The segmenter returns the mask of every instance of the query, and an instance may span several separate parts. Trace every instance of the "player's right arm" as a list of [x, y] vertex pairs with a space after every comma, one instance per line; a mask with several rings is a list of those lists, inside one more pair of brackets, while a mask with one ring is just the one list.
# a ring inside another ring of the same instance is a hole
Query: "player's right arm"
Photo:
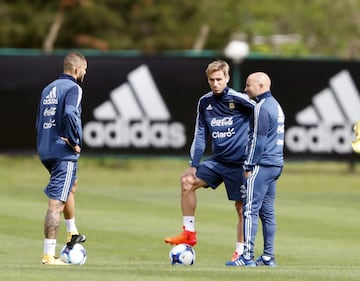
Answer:
[[190, 149], [190, 155], [191, 159], [189, 163], [191, 167], [198, 167], [200, 164], [201, 159], [204, 153], [206, 148], [206, 144], [208, 133], [208, 131], [205, 118], [200, 107], [200, 103], [199, 101], [197, 112], [197, 114], [195, 126], [194, 138]]
[[81, 134], [80, 121], [79, 123], [80, 117], [80, 109], [79, 109], [82, 95], [81, 88], [76, 86], [70, 89], [66, 96], [65, 100], [65, 104], [63, 120], [64, 122], [65, 134], [62, 138], [76, 153], [80, 153], [81, 139]]
[[248, 156], [244, 164], [244, 171], [251, 171], [254, 166], [260, 164], [262, 157], [263, 152], [265, 149], [267, 137], [269, 131], [270, 123], [270, 119], [268, 111], [263, 108], [263, 102], [256, 105], [256, 107], [253, 113], [252, 119], [252, 123], [250, 126], [248, 146]]
[[252, 99], [250, 99], [248, 95], [244, 93], [238, 92], [234, 92], [236, 91], [231, 90], [231, 94], [230, 92], [229, 94], [236, 96], [239, 103], [243, 105], [244, 107], [252, 109], [256, 106], [257, 102]]

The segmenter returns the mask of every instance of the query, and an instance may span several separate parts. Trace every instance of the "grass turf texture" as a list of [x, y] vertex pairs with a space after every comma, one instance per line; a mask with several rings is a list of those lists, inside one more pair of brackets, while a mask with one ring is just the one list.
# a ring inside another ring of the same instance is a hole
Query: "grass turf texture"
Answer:
[[[77, 195], [77, 224], [81, 232], [87, 235], [88, 241], [84, 244], [89, 255], [84, 266], [50, 267], [40, 265], [43, 246], [43, 221], [47, 202], [42, 190], [49, 176], [36, 157], [26, 157], [0, 156], [0, 179], [1, 193], [0, 216], [0, 275], [2, 280], [46, 281], [51, 280], [135, 280], [198, 280], [268, 280], [285, 281], [294, 280], [360, 280], [359, 230], [360, 172], [357, 165], [354, 173], [349, 173], [347, 163], [288, 162], [278, 185], [276, 206], [278, 227], [276, 241], [277, 268], [251, 268], [225, 267], [224, 263], [230, 258], [235, 246], [235, 231], [236, 217], [233, 204], [227, 200], [223, 186], [217, 190], [199, 190], [196, 223], [198, 234], [198, 243], [196, 247], [196, 264], [192, 266], [171, 266], [168, 259], [170, 246], [163, 242], [164, 237], [177, 234], [181, 231], [182, 222], [179, 201], [179, 177], [187, 166], [187, 159], [138, 159], [93, 158], [81, 157], [79, 165], [79, 185]], [[62, 221], [58, 241], [57, 252], [65, 242], [65, 227]], [[256, 249], [257, 256], [261, 254], [262, 241], [261, 228], [259, 228]]]

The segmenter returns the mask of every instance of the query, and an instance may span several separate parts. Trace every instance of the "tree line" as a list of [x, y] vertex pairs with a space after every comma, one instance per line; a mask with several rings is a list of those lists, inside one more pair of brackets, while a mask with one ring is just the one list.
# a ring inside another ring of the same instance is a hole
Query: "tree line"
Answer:
[[249, 44], [251, 52], [265, 55], [280, 56], [327, 56], [354, 59], [360, 57], [360, 0], [333, 1], [329, 0], [283, 0], [279, 1], [267, 0], [225, 0], [221, 1], [207, 0], [63, 0], [56, 1], [39, 0], [3, 0], [0, 4], [0, 48], [16, 48], [39, 49], [49, 52], [59, 49], [81, 48], [103, 50], [136, 50], [146, 53], [158, 53], [170, 50], [207, 50], [222, 51], [228, 42], [233, 39], [243, 40]]

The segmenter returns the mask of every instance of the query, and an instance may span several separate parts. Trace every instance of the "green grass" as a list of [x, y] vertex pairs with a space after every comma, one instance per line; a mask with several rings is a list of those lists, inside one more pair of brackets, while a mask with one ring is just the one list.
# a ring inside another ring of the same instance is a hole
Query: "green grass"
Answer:
[[[48, 267], [40, 265], [43, 243], [43, 223], [47, 200], [41, 189], [47, 184], [48, 174], [36, 157], [20, 157], [0, 156], [0, 187], [1, 193], [0, 216], [0, 272], [1, 280], [47, 281], [52, 280], [135, 280], [197, 280], [252, 280], [305, 280], [309, 281], [360, 280], [360, 250], [359, 220], [360, 184], [359, 167], [355, 166], [355, 173], [349, 173], [347, 163], [288, 162], [278, 185], [276, 206], [278, 225], [276, 239], [277, 268], [228, 268], [223, 265], [229, 259], [234, 249], [236, 216], [233, 204], [227, 200], [223, 186], [216, 191], [198, 190], [198, 207], [196, 215], [196, 226], [198, 233], [198, 243], [195, 248], [197, 257], [195, 266], [170, 266], [168, 259], [169, 245], [163, 244], [163, 237], [180, 233], [182, 224], [179, 200], [179, 177], [187, 166], [186, 159], [170, 158], [152, 159], [81, 158], [79, 166], [79, 185], [77, 195], [77, 225], [88, 237], [85, 247], [88, 253], [87, 263], [82, 266], [58, 267]], [[65, 241], [65, 227], [62, 223], [58, 240], [58, 252]], [[259, 229], [255, 253], [261, 254], [262, 242], [261, 229]]]

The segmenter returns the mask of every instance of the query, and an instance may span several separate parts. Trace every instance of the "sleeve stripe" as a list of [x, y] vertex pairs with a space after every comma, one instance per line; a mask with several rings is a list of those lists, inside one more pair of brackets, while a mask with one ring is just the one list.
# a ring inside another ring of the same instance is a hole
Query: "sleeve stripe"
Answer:
[[265, 99], [263, 99], [255, 106], [254, 111], [254, 129], [251, 143], [249, 143], [249, 152], [246, 164], [251, 164], [254, 156], [256, 145], [257, 139], [257, 135], [259, 120], [259, 116], [262, 104], [264, 103]]
[[80, 86], [76, 86], [78, 87], [78, 97], [76, 105], [77, 109], [79, 107], [82, 99], [82, 88]]

